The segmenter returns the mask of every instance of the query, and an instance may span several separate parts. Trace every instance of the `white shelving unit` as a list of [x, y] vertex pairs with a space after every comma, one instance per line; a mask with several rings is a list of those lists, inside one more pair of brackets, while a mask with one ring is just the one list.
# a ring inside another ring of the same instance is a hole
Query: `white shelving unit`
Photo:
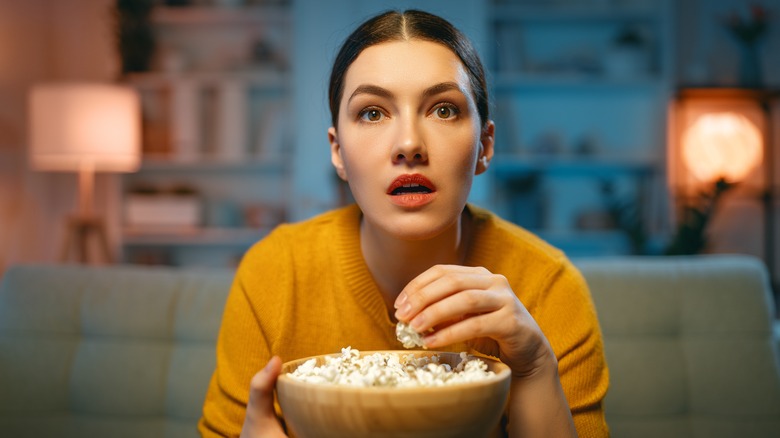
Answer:
[[542, 2], [526, 0], [493, 0], [489, 16], [495, 51], [488, 58], [494, 98], [494, 119], [497, 123], [496, 155], [491, 169], [495, 209], [504, 216], [536, 232], [571, 255], [622, 254], [648, 250], [634, 247], [628, 230], [615, 223], [614, 208], [617, 203], [639, 210], [649, 240], [664, 230], [665, 212], [668, 202], [664, 193], [663, 177], [666, 148], [666, 115], [668, 98], [672, 90], [672, 15], [669, 1], [594, 0]]
[[128, 75], [124, 80], [140, 91], [144, 114], [144, 159], [140, 171], [124, 177], [125, 208], [140, 199], [142, 203], [157, 196], [185, 196], [197, 206], [197, 215], [182, 213], [183, 221], [179, 225], [155, 224], [154, 216], [140, 219], [126, 214], [121, 237], [124, 262], [197, 266], [233, 266], [247, 249], [285, 218], [289, 200], [291, 131], [287, 128], [291, 90], [288, 57], [292, 38], [292, 12], [289, 2], [269, 2], [265, 4], [239, 7], [193, 6], [171, 7], [159, 6], [154, 9], [151, 20], [155, 30], [157, 49], [153, 71]]

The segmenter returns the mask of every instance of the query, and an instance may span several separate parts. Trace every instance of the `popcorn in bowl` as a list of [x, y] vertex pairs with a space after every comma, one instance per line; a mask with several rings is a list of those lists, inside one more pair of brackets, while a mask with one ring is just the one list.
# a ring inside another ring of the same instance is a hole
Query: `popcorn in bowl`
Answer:
[[424, 387], [445, 386], [479, 381], [495, 376], [494, 371], [489, 371], [486, 363], [478, 358], [470, 357], [464, 352], [460, 353], [461, 362], [453, 368], [448, 364], [439, 362], [439, 355], [421, 357], [410, 354], [404, 355], [388, 352], [379, 352], [362, 356], [358, 350], [347, 347], [341, 350], [341, 356], [327, 356], [323, 365], [317, 367], [316, 360], [312, 359], [305, 362], [288, 374], [291, 378], [311, 383], [359, 387]]
[[487, 357], [476, 358], [467, 354], [442, 351], [401, 350], [363, 351], [347, 347], [339, 354], [327, 354], [292, 360], [282, 364], [282, 371], [276, 382], [276, 394], [290, 435], [305, 438], [364, 438], [370, 436], [403, 436], [409, 438], [427, 438], [480, 437], [496, 428], [504, 411], [509, 391], [511, 370], [498, 360]]

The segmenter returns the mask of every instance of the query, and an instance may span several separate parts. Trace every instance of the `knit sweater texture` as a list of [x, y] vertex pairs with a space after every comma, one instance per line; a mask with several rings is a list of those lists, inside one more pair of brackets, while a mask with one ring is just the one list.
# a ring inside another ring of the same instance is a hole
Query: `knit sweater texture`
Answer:
[[[347, 346], [360, 350], [403, 349], [395, 335], [395, 325], [362, 256], [359, 229], [361, 211], [353, 205], [325, 213], [301, 223], [281, 225], [247, 252], [238, 269], [226, 303], [216, 350], [217, 364], [207, 392], [199, 428], [203, 437], [239, 436], [248, 400], [250, 379], [275, 354], [285, 361], [316, 355], [338, 353]], [[598, 320], [587, 285], [579, 272], [562, 253], [527, 231], [479, 208], [469, 205], [475, 230], [465, 265], [484, 267], [493, 273], [505, 275], [515, 293], [545, 334], [558, 360], [560, 379], [580, 437], [608, 437], [602, 403], [608, 387], [608, 374]], [[469, 349], [461, 344], [438, 350], [461, 352]]]

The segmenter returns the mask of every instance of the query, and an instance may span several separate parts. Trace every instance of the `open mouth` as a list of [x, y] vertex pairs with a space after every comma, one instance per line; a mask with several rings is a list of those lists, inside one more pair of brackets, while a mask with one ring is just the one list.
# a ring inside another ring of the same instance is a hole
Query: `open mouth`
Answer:
[[429, 188], [418, 184], [409, 184], [397, 188], [391, 191], [390, 195], [398, 195], [420, 193], [430, 193], [433, 191]]
[[419, 174], [406, 174], [398, 177], [388, 186], [387, 194], [395, 196], [422, 194], [429, 194], [435, 192], [436, 189], [434, 184], [424, 176]]

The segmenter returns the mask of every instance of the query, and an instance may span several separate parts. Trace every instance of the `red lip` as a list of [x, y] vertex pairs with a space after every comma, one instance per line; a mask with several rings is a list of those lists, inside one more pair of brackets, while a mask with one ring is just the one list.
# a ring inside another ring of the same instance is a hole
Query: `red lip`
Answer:
[[427, 178], [420, 174], [407, 174], [397, 177], [389, 186], [386, 193], [393, 204], [403, 208], [419, 208], [432, 202], [437, 195], [436, 190], [436, 186]]
[[426, 177], [420, 174], [405, 174], [399, 176], [391, 183], [386, 192], [388, 195], [392, 195], [394, 191], [402, 188], [407, 185], [414, 184], [418, 185], [426, 189], [430, 192], [435, 192], [437, 187]]

